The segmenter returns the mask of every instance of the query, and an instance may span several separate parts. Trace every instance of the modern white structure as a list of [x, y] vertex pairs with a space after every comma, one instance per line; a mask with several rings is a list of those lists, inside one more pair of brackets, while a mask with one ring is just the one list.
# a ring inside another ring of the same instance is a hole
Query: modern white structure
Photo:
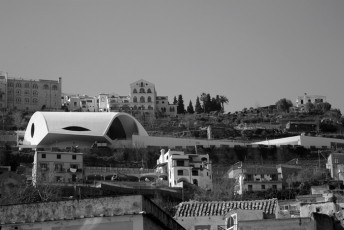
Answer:
[[169, 150], [166, 154], [165, 150], [161, 150], [161, 154], [157, 162], [157, 172], [160, 178], [166, 179], [168, 181], [169, 187], [179, 187], [181, 186], [180, 182], [187, 182], [198, 186], [204, 189], [208, 190], [212, 190], [212, 168], [210, 160], [208, 154], [186, 154], [181, 151], [173, 151]]
[[148, 136], [148, 134], [139, 122], [133, 117], [126, 113], [102, 113], [86, 112], [82, 113], [74, 112], [36, 112], [31, 118], [28, 124], [23, 141], [25, 145], [35, 146], [39, 148], [50, 148], [54, 147], [63, 148], [74, 146], [85, 147], [90, 147], [95, 141], [107, 143], [109, 147], [127, 147], [125, 146], [132, 147], [132, 137], [135, 133], [137, 135]]
[[328, 138], [323, 137], [311, 136], [298, 135], [298, 136], [276, 139], [252, 143], [252, 145], [274, 145], [278, 146], [285, 145], [299, 145], [308, 148], [312, 147], [323, 148], [332, 148], [336, 149], [340, 148], [344, 148], [344, 139]]

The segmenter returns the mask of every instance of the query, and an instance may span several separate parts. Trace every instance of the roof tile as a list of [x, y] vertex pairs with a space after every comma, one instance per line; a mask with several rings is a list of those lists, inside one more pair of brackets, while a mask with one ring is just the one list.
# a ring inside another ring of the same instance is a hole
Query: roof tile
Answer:
[[185, 217], [208, 216], [214, 216], [225, 215], [228, 211], [236, 209], [255, 210], [261, 210], [267, 214], [274, 214], [276, 211], [277, 203], [277, 199], [271, 199], [267, 200], [243, 201], [193, 201], [183, 202], [178, 205], [177, 211], [175, 217]]

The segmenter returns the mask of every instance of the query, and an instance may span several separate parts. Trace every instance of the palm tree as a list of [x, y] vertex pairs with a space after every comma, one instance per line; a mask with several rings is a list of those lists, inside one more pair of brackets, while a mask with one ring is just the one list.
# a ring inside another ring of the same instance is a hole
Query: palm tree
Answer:
[[219, 101], [220, 99], [222, 114], [224, 111], [224, 104], [228, 104], [229, 101], [227, 97], [223, 95], [222, 95], [220, 96], [219, 97]]

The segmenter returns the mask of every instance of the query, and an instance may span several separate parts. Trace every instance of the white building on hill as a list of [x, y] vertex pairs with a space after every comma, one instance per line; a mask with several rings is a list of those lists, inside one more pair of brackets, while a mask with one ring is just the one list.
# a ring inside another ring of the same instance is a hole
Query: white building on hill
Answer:
[[183, 185], [179, 182], [187, 182], [198, 186], [204, 189], [208, 190], [212, 190], [212, 166], [208, 154], [186, 154], [181, 151], [173, 151], [169, 150], [166, 154], [165, 150], [161, 150], [161, 154], [157, 162], [157, 172], [161, 178], [166, 178], [170, 187], [179, 187]]

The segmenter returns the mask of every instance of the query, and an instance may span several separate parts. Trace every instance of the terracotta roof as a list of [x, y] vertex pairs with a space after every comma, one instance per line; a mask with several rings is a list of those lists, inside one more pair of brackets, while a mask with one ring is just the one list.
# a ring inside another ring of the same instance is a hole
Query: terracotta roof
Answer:
[[216, 216], [225, 215], [228, 211], [236, 209], [249, 210], [261, 210], [267, 214], [274, 214], [276, 210], [277, 204], [277, 199], [271, 199], [267, 200], [243, 201], [195, 201], [183, 202], [179, 204], [176, 212], [175, 217], [185, 217], [208, 216]]

